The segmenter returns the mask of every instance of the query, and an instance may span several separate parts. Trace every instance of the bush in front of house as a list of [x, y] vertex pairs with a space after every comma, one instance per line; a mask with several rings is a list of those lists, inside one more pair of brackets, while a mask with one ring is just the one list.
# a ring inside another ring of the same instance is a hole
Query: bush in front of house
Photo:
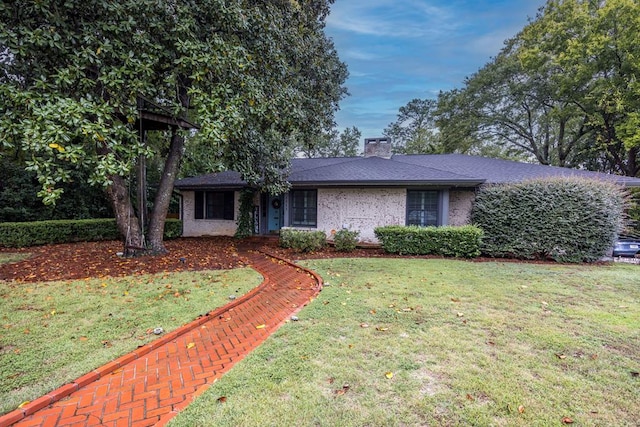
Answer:
[[381, 244], [384, 251], [388, 253], [394, 253], [404, 255], [439, 255], [443, 256], [473, 258], [480, 255], [480, 243], [483, 233], [478, 227], [468, 225], [457, 227], [452, 226], [434, 227], [402, 226], [392, 226], [378, 227], [373, 231]]
[[607, 254], [624, 225], [624, 212], [627, 202], [626, 194], [622, 188], [612, 183], [574, 178], [548, 178], [512, 184], [489, 186], [481, 189], [477, 195], [472, 211], [472, 223], [483, 229], [482, 252], [487, 255], [497, 257], [513, 257], [521, 259], [552, 259], [559, 262], [592, 262], [600, 259]]
[[322, 231], [310, 231], [282, 228], [280, 231], [280, 236], [279, 243], [282, 248], [290, 248], [297, 252], [313, 252], [321, 249], [326, 246], [326, 234]]
[[[41, 245], [89, 241], [117, 240], [121, 238], [114, 218], [108, 219], [62, 220], [0, 223], [0, 246], [7, 247], [25, 247]], [[182, 221], [175, 219], [167, 219], [165, 223], [165, 239], [178, 238], [182, 233]]]
[[335, 249], [342, 252], [351, 252], [355, 250], [358, 244], [359, 232], [357, 231], [352, 231], [345, 229], [341, 229], [334, 234], [333, 238]]

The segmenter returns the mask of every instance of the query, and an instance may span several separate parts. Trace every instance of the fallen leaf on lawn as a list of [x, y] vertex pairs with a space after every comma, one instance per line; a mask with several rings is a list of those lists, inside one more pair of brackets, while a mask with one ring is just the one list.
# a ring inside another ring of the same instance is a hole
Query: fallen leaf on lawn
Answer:
[[79, 339], [81, 341], [86, 341], [89, 339], [85, 336], [80, 336]]
[[366, 323], [361, 323], [360, 326], [362, 328], [367, 328], [370, 326]]
[[518, 412], [521, 414], [523, 414], [525, 411], [525, 407], [522, 405], [521, 404], [518, 408]]
[[547, 305], [549, 304], [545, 301], [542, 301], [541, 304], [546, 306]]
[[491, 341], [489, 341], [485, 342], [489, 345], [494, 346], [495, 344], [495, 342]]
[[18, 407], [19, 409], [24, 407], [25, 406], [31, 402], [29, 401], [25, 401], [21, 403]]
[[112, 347], [112, 343], [110, 341], [104, 340], [100, 342], [102, 343], [102, 345], [107, 348]]
[[56, 310], [52, 310], [50, 313], [51, 315], [55, 315], [56, 314]]
[[414, 309], [409, 307], [407, 308], [402, 309], [403, 312], [409, 312], [413, 310]]
[[350, 388], [350, 385], [348, 384], [344, 384], [341, 389], [334, 390], [334, 394], [338, 395], [342, 395], [346, 393]]
[[191, 349], [191, 348], [195, 347], [196, 344], [193, 342], [191, 342], [187, 344], [186, 347], [187, 349]]
[[593, 360], [595, 360], [599, 357], [598, 356], [597, 354], [593, 354], [589, 357]]
[[225, 403], [227, 399], [227, 397], [226, 396], [222, 396], [217, 399], [218, 404], [219, 403]]
[[560, 359], [565, 359], [567, 356], [565, 354], [559, 353], [554, 354]]
[[457, 315], [457, 317], [463, 317], [464, 315], [464, 313], [460, 312], [458, 312]]
[[385, 375], [386, 378], [389, 379], [393, 378], [393, 373], [391, 372], [386, 372]]
[[25, 329], [24, 332], [24, 334], [30, 334], [30, 330], [29, 329]]
[[335, 380], [333, 377], [329, 377], [331, 378], [327, 378], [329, 379], [327, 380], [329, 384], [333, 384]]
[[349, 349], [353, 348], [353, 344], [349, 344], [348, 347]]
[[326, 305], [330, 303], [330, 301], [323, 301], [323, 305]]
[[370, 314], [376, 314], [376, 310], [375, 309], [371, 309], [373, 310], [370, 310]]
[[257, 329], [262, 329], [266, 327], [266, 324], [259, 324], [261, 325], [257, 325], [256, 328]]
[[562, 419], [562, 423], [565, 424], [573, 424], [574, 422], [574, 420], [572, 418], [568, 417], [563, 417]]
[[467, 400], [474, 401], [475, 401], [475, 398], [470, 394], [466, 394], [466, 396]]
[[632, 377], [638, 377], [640, 376], [640, 372], [636, 371], [632, 371], [630, 372]]
[[395, 304], [391, 304], [387, 307], [392, 308], [396, 307], [395, 306]]
[[451, 301], [456, 303], [461, 301], [459, 300], [461, 299], [456, 298], [451, 298]]
[[388, 331], [389, 328], [385, 327], [376, 327], [376, 330], [379, 331]]

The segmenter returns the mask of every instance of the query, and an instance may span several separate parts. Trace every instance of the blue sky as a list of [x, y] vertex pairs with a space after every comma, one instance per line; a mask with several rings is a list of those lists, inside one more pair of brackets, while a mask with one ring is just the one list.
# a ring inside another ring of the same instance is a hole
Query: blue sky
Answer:
[[336, 0], [327, 21], [326, 33], [334, 42], [341, 60], [347, 64], [350, 74], [346, 84], [351, 95], [341, 101], [341, 109], [336, 116], [338, 129], [355, 126], [361, 130], [363, 138], [382, 136], [383, 129], [396, 120], [399, 108], [414, 98], [436, 98], [439, 92], [462, 87], [464, 78], [472, 74], [498, 54], [505, 40], [518, 33], [546, 2], [541, 0]]

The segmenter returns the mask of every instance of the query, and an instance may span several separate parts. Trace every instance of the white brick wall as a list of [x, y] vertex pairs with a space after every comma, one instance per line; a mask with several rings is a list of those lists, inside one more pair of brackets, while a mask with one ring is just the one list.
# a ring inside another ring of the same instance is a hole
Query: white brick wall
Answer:
[[182, 202], [183, 237], [210, 236], [233, 236], [237, 228], [236, 222], [238, 217], [239, 205], [239, 192], [235, 191], [235, 206], [234, 220], [228, 220], [194, 219], [194, 207], [195, 191], [185, 191], [181, 193], [183, 197]]
[[318, 189], [318, 222], [317, 229], [322, 230], [329, 236], [332, 230], [338, 230], [346, 226], [349, 229], [360, 232], [360, 240], [367, 242], [375, 242], [374, 228], [383, 225], [404, 225], [406, 208], [406, 190], [402, 188], [396, 189], [371, 189], [356, 188], [352, 189]]

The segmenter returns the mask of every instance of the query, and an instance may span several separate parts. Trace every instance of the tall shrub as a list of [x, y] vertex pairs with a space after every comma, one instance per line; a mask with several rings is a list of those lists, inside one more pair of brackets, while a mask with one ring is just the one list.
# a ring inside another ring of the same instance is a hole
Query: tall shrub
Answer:
[[237, 224], [237, 228], [234, 237], [239, 238], [243, 238], [251, 236], [253, 233], [253, 220], [252, 216], [254, 204], [254, 190], [250, 189], [243, 189], [240, 194], [240, 199], [239, 216]]
[[484, 187], [479, 191], [472, 210], [472, 222], [484, 230], [481, 252], [490, 256], [505, 256], [526, 259], [553, 259], [560, 262], [593, 262], [605, 256], [624, 225], [624, 211], [627, 201], [626, 194], [622, 188], [612, 183], [574, 178], [547, 178], [519, 183]]

